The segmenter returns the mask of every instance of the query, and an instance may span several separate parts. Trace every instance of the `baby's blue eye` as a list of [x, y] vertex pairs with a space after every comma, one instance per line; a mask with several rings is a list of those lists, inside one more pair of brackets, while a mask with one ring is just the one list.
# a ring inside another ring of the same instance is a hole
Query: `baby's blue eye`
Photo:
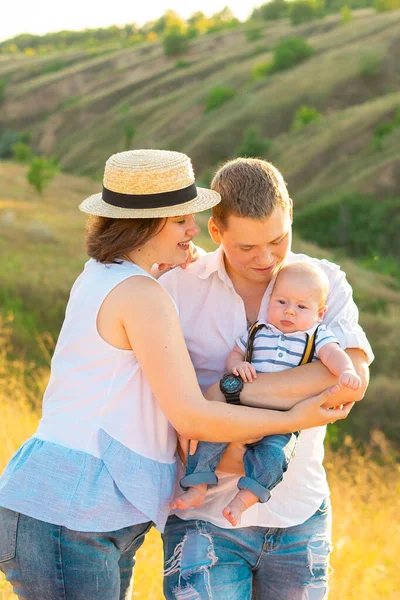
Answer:
[[286, 304], [284, 303], [286, 302], [282, 300], [278, 300], [278, 302], [282, 305]]
[[298, 308], [301, 309], [306, 309], [307, 307], [303, 305], [298, 305]]

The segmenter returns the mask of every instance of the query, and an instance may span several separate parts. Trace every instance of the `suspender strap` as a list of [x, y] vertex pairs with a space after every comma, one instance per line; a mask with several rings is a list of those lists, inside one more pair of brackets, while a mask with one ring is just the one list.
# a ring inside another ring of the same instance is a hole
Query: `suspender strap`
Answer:
[[246, 348], [244, 359], [244, 361], [251, 363], [253, 353], [253, 349], [255, 336], [259, 330], [266, 326], [263, 324], [258, 324], [257, 320], [252, 326], [249, 331], [249, 333]]
[[317, 327], [311, 337], [306, 333], [306, 343], [302, 358], [301, 359], [298, 366], [310, 363], [313, 359], [315, 352], [315, 343], [316, 335], [319, 327]]
[[[319, 327], [317, 327], [311, 337], [306, 333], [306, 343], [304, 351], [301, 359], [298, 366], [310, 363], [313, 359], [315, 352], [315, 343], [316, 335]], [[262, 324], [258, 324], [257, 320], [252, 326], [249, 331], [245, 354], [244, 361], [251, 363], [253, 353], [254, 341], [256, 335], [258, 331], [262, 329], [266, 325]]]

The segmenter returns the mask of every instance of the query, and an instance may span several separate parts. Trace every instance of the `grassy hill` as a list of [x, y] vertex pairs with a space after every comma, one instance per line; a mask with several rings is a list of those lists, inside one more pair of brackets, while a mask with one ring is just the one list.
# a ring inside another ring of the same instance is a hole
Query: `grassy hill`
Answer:
[[[0, 262], [1, 266], [0, 315], [13, 314], [12, 333], [13, 354], [43, 366], [47, 364], [49, 338], [56, 339], [62, 320], [71, 284], [81, 270], [86, 257], [83, 245], [84, 217], [76, 208], [80, 201], [100, 187], [90, 179], [64, 174], [58, 174], [42, 197], [35, 194], [25, 179], [25, 168], [8, 162], [0, 162], [0, 178], [3, 184], [0, 193]], [[398, 361], [400, 350], [400, 286], [395, 279], [363, 268], [350, 259], [342, 258], [341, 263], [354, 289], [355, 298], [361, 312], [361, 322], [371, 340], [376, 356], [372, 369], [372, 381], [366, 398], [349, 419], [337, 426], [331, 428], [332, 436], [340, 426], [341, 436], [348, 431], [365, 441], [375, 429], [383, 431], [391, 441], [400, 444], [400, 428], [399, 415], [396, 402], [400, 392], [400, 369]], [[295, 238], [294, 250], [314, 256], [335, 259], [334, 253]], [[202, 213], [198, 218], [202, 231], [198, 243], [209, 251], [214, 247], [207, 234], [207, 214]]]
[[[39, 153], [57, 156], [64, 171], [101, 178], [105, 159], [112, 153], [131, 147], [157, 147], [184, 151], [192, 158], [198, 179], [207, 184], [218, 163], [234, 156], [242, 147], [248, 129], [254, 127], [260, 139], [268, 141], [262, 154], [282, 170], [297, 205], [297, 229], [306, 239], [335, 248], [340, 247], [379, 270], [400, 277], [400, 246], [396, 241], [400, 206], [400, 10], [378, 14], [369, 9], [353, 12], [354, 20], [343, 25], [338, 14], [295, 27], [284, 19], [265, 25], [261, 40], [247, 41], [244, 26], [194, 39], [189, 50], [179, 61], [165, 56], [160, 43], [148, 43], [132, 48], [99, 47], [94, 50], [66, 50], [42, 56], [0, 55], [0, 79], [6, 86], [0, 113], [0, 136], [5, 129], [32, 134], [32, 146]], [[315, 51], [311, 57], [294, 68], [272, 73], [262, 79], [253, 77], [253, 67], [270, 62], [277, 44], [294, 36], [302, 36]], [[320, 119], [294, 131], [292, 125], [297, 111], [304, 105], [319, 111]], [[229, 88], [232, 97], [215, 110], [205, 111], [208, 95], [220, 87]], [[389, 221], [393, 225], [383, 240], [378, 234]], [[328, 232], [321, 222], [335, 224]], [[363, 219], [358, 218], [360, 202]]]
[[[77, 210], [78, 203], [86, 196], [98, 190], [99, 185], [88, 178], [58, 174], [42, 197], [36, 195], [26, 182], [24, 167], [8, 162], [0, 162], [0, 275], [1, 279], [0, 292], [0, 472], [23, 441], [34, 432], [40, 415], [41, 398], [49, 376], [49, 361], [62, 319], [71, 283], [80, 271], [86, 258], [82, 242], [85, 216]], [[382, 599], [393, 600], [398, 597], [399, 571], [393, 557], [399, 553], [399, 537], [394, 535], [388, 544], [387, 533], [396, 521], [398, 513], [399, 472], [395, 463], [396, 449], [400, 443], [398, 401], [400, 390], [400, 370], [398, 362], [400, 347], [400, 291], [397, 281], [389, 277], [370, 272], [346, 258], [342, 265], [352, 283], [361, 312], [361, 322], [370, 338], [377, 358], [372, 367], [372, 381], [366, 397], [352, 412], [347, 420], [329, 427], [326, 465], [334, 507], [334, 551], [332, 557], [333, 573], [330, 596], [334, 600]], [[162, 600], [162, 549], [159, 535], [152, 530], [139, 554], [133, 597], [139, 600]], [[319, 257], [332, 258], [332, 253], [298, 239], [294, 242], [295, 250]], [[203, 230], [198, 243], [207, 249], [213, 247], [206, 233], [207, 214], [201, 214], [199, 220]], [[0, 574], [0, 598], [15, 600], [10, 587]], [[367, 451], [358, 449], [359, 440], [370, 440]]]

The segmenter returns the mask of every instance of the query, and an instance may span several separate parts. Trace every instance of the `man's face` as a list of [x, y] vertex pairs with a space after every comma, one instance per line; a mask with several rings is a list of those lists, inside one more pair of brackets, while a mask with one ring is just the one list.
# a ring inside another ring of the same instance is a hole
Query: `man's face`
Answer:
[[227, 273], [232, 279], [239, 277], [254, 283], [268, 283], [277, 272], [290, 249], [291, 243], [291, 230], [292, 216], [291, 207], [285, 208], [278, 206], [269, 218], [262, 221], [249, 218], [229, 216], [226, 229], [221, 232], [211, 217], [209, 224], [210, 234], [214, 242], [222, 245], [224, 250]]

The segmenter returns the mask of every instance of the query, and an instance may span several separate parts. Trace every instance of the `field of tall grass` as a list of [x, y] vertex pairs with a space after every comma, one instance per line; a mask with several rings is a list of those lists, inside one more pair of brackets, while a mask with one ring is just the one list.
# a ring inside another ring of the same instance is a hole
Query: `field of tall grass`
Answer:
[[[331, 486], [334, 511], [334, 551], [332, 557], [331, 600], [397, 600], [400, 587], [400, 574], [396, 557], [400, 556], [400, 472], [394, 461], [391, 449], [383, 434], [375, 431], [367, 448], [357, 448], [350, 436], [345, 436], [340, 449], [334, 452], [328, 446], [325, 464]], [[34, 432], [40, 413], [38, 407], [49, 373], [48, 366], [33, 369], [24, 360], [11, 358], [10, 338], [13, 324], [11, 320], [0, 320], [0, 472], [21, 443]], [[133, 598], [139, 600], [162, 600], [162, 548], [159, 534], [154, 529], [148, 536], [138, 555]], [[16, 598], [12, 593], [9, 584], [0, 576], [0, 600], [12, 600]], [[48, 339], [40, 337], [37, 344], [47, 357]]]

